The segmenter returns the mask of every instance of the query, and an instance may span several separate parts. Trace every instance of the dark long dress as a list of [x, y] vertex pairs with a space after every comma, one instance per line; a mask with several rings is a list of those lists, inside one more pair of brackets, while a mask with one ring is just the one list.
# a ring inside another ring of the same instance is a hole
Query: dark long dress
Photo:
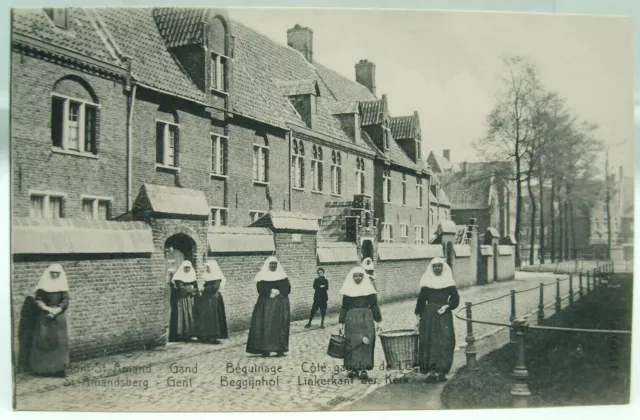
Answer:
[[[290, 320], [290, 306], [288, 297], [291, 291], [291, 287], [288, 277], [282, 280], [266, 282], [267, 281], [261, 281], [257, 283], [257, 288], [259, 296], [253, 312], [247, 345], [246, 352], [253, 354], [260, 354], [264, 352], [287, 352], [289, 344]], [[277, 297], [270, 298], [271, 289], [277, 289], [280, 293]]]
[[197, 282], [186, 283], [176, 279], [175, 284], [176, 303], [175, 304], [176, 314], [175, 318], [176, 326], [176, 338], [180, 340], [190, 340], [190, 338], [196, 336], [195, 311], [196, 297], [198, 292], [197, 289]]
[[204, 289], [198, 303], [198, 312], [196, 318], [198, 336], [199, 340], [211, 340], [224, 339], [228, 338], [228, 333], [224, 301], [219, 289], [221, 280], [215, 280], [204, 282]]
[[63, 292], [46, 292], [41, 290], [37, 290], [35, 299], [42, 302], [49, 307], [58, 307], [63, 310], [53, 318], [47, 317], [48, 312], [36, 306], [36, 316], [29, 358], [29, 366], [32, 372], [42, 374], [52, 374], [64, 371], [67, 367], [69, 363], [68, 336], [68, 332], [65, 312], [69, 305], [69, 293], [65, 291]]
[[[375, 328], [374, 321], [381, 322], [382, 319], [380, 309], [377, 302], [377, 294], [373, 294], [365, 296], [355, 297], [343, 296], [343, 301], [341, 310], [339, 316], [339, 322], [344, 323], [347, 352], [344, 358], [344, 365], [347, 370], [372, 370], [374, 362], [375, 336]], [[369, 338], [369, 345], [362, 342], [363, 336]]]
[[[447, 374], [451, 369], [455, 347], [455, 337], [451, 310], [457, 308], [459, 304], [459, 295], [454, 285], [441, 289], [422, 287], [416, 305], [415, 314], [421, 316], [419, 326], [419, 364], [421, 373], [428, 373]], [[449, 309], [439, 316], [436, 312], [445, 304], [449, 304]]]

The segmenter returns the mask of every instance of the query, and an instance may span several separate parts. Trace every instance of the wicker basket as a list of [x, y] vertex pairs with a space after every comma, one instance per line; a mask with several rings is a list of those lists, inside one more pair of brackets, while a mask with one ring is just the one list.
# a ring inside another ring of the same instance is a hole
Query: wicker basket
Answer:
[[383, 348], [388, 369], [397, 370], [412, 370], [418, 363], [418, 356], [419, 336], [418, 332], [412, 329], [404, 329], [402, 330], [395, 330], [383, 332], [379, 335]]

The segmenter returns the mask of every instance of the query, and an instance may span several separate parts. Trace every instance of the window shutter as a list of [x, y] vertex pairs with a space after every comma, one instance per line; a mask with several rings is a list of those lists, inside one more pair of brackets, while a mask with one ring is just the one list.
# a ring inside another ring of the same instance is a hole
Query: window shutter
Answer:
[[321, 191], [323, 190], [323, 166], [322, 162], [319, 162], [318, 165], [318, 190]]
[[228, 162], [228, 154], [227, 156], [228, 150], [227, 139], [222, 139], [222, 138], [218, 141], [220, 141], [220, 154], [221, 152], [220, 161], [220, 168], [221, 172], [223, 175], [227, 175], [227, 174], [228, 167], [227, 169]]
[[269, 169], [269, 149], [264, 148], [263, 150], [264, 160], [264, 182], [269, 182], [269, 175], [268, 177]]
[[156, 127], [156, 163], [160, 164], [164, 164], [164, 123], [157, 122]]
[[64, 108], [65, 100], [61, 98], [53, 96], [52, 99], [51, 131], [53, 146], [59, 147], [63, 147], [63, 130]]
[[96, 108], [92, 106], [85, 105], [85, 145], [84, 149], [86, 152], [90, 152], [97, 155], [96, 140], [95, 142], [96, 124]]
[[178, 126], [173, 126], [174, 134], [174, 166], [178, 168], [180, 167], [180, 134], [179, 136], [180, 131]]

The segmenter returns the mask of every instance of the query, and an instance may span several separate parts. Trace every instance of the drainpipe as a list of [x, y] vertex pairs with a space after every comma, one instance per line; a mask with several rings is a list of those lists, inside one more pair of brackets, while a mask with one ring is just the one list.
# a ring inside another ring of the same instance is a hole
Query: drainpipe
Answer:
[[293, 157], [292, 152], [292, 130], [288, 130], [287, 133], [288, 140], [289, 146], [289, 201], [289, 212], [293, 211], [292, 210], [292, 179], [293, 175], [292, 170], [292, 161]]
[[132, 147], [133, 113], [137, 89], [137, 85], [132, 85], [132, 75], [131, 71], [132, 67], [131, 56], [124, 56], [123, 59], [127, 68], [128, 73], [127, 76], [125, 89], [131, 92], [130, 96], [128, 112], [127, 129], [127, 212], [131, 212], [133, 204], [132, 195]]

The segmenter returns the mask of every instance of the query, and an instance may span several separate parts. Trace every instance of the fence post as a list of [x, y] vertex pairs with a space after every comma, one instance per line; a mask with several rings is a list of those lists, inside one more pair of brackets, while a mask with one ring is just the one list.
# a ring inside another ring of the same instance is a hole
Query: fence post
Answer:
[[557, 314], [559, 314], [561, 310], [561, 305], [560, 286], [560, 280], [558, 277], [556, 280], [556, 291], [555, 310]]
[[569, 305], [573, 305], [574, 301], [573, 290], [573, 274], [569, 274]]
[[586, 287], [587, 293], [590, 293], [591, 289], [590, 275], [588, 270], [587, 269], [586, 276]]
[[511, 297], [511, 309], [510, 318], [509, 318], [511, 326], [510, 327], [510, 343], [512, 344], [516, 342], [515, 339], [515, 331], [513, 327], [513, 323], [516, 317], [516, 293], [515, 289], [510, 291]]
[[581, 301], [583, 297], [584, 296], [583, 287], [583, 279], [582, 272], [580, 272], [579, 275], [579, 297]]
[[528, 327], [526, 319], [522, 320], [515, 320], [514, 325], [516, 333], [516, 364], [512, 373], [512, 377], [513, 381], [510, 393], [513, 397], [513, 403], [515, 408], [526, 408], [528, 405], [528, 399], [531, 394], [527, 383], [529, 374], [526, 367], [525, 350], [525, 332]]
[[538, 318], [538, 325], [542, 325], [544, 322], [544, 283], [541, 282], [539, 288], [539, 300], [537, 316]]
[[468, 369], [475, 369], [477, 364], [476, 361], [476, 357], [475, 338], [473, 334], [472, 309], [471, 310], [472, 304], [470, 301], [465, 303], [466, 308], [467, 328], [467, 333], [466, 340], [467, 344], [465, 349], [466, 361]]

